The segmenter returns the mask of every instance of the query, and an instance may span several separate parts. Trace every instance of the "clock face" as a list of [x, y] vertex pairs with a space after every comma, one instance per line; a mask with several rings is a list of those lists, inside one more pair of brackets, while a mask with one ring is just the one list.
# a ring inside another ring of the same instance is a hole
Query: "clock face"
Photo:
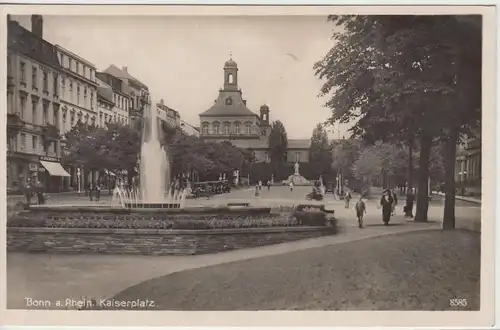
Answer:
[[229, 96], [226, 100], [226, 105], [231, 105], [232, 103], [232, 98], [230, 97]]

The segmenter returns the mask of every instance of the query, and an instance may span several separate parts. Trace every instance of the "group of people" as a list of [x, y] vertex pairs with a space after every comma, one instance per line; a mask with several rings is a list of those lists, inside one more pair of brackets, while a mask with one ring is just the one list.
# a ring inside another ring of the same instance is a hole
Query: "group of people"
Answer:
[[100, 199], [101, 191], [103, 187], [102, 184], [96, 183], [98, 184], [89, 183], [88, 190], [88, 194], [90, 201], [93, 201], [95, 196], [95, 201], [99, 201]]
[[[257, 198], [260, 194], [261, 189], [262, 191], [263, 184], [261, 180], [259, 180], [255, 187], [255, 195]], [[269, 179], [266, 184], [268, 191], [270, 191], [272, 183]]]
[[[380, 200], [379, 206], [382, 210], [382, 220], [384, 225], [386, 226], [389, 224], [391, 217], [395, 215], [395, 212], [398, 201], [397, 193], [393, 190], [385, 189]], [[359, 228], [363, 228], [363, 216], [367, 213], [365, 204], [363, 200], [363, 194], [361, 194], [358, 201], [356, 202], [355, 209]], [[415, 199], [413, 193], [409, 192], [406, 197], [406, 203], [403, 209], [406, 218], [413, 218], [413, 204]], [[346, 208], [348, 208], [348, 202], [346, 199]]]
[[24, 190], [24, 194], [28, 205], [31, 205], [32, 201], [32, 198], [36, 196], [37, 200], [37, 203], [40, 205], [45, 204], [46, 200], [46, 197], [43, 192], [43, 187], [42, 183], [38, 180], [33, 180], [29, 177], [27, 180], [26, 186], [25, 184], [23, 188]]

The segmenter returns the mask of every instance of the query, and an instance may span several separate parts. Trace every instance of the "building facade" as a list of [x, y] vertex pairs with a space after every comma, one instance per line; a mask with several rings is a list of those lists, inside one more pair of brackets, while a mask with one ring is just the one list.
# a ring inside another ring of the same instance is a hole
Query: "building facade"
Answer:
[[[270, 162], [269, 152], [268, 139], [271, 130], [270, 121], [270, 109], [268, 105], [262, 105], [259, 110], [259, 115], [248, 109], [246, 100], [242, 97], [242, 91], [238, 84], [238, 65], [230, 58], [224, 65], [223, 87], [219, 91], [219, 95], [210, 108], [199, 115], [200, 119], [200, 137], [205, 140], [214, 141], [229, 141], [237, 147], [252, 150], [254, 153], [257, 162]], [[288, 142], [287, 160], [290, 162], [308, 162], [310, 140], [299, 140], [289, 139]]]
[[7, 189], [18, 191], [29, 181], [39, 181], [46, 191], [60, 191], [63, 178], [69, 175], [61, 165], [61, 157], [60, 134], [63, 129], [61, 111], [61, 94], [59, 83], [64, 71], [58, 60], [57, 47], [43, 39], [43, 18], [39, 15], [33, 15], [31, 19], [32, 31], [23, 28], [18, 22], [8, 19], [7, 85]]
[[128, 71], [128, 67], [122, 67], [121, 69], [114, 65], [111, 65], [102, 72], [121, 80], [122, 84], [120, 91], [124, 92], [128, 98], [128, 101], [119, 97], [115, 101], [119, 108], [123, 108], [122, 102], [128, 102], [127, 108], [128, 108], [130, 123], [143, 116], [142, 110], [149, 111], [152, 104], [148, 86], [140, 81], [140, 80], [132, 76]]
[[481, 149], [481, 136], [479, 132], [473, 137], [467, 138], [464, 144], [457, 146], [457, 154], [455, 170], [455, 180], [460, 194], [475, 195], [481, 195], [482, 166]]
[[[62, 112], [61, 121], [61, 134], [63, 135], [69, 131], [79, 122], [90, 125], [98, 125], [97, 85], [96, 76], [96, 69], [95, 65], [59, 45], [56, 45], [57, 53], [59, 61], [63, 69], [60, 80], [61, 102], [61, 108]], [[98, 171], [89, 169], [72, 164], [64, 164], [66, 169], [71, 176], [65, 179], [63, 183], [64, 190], [76, 190], [83, 191], [88, 184], [97, 180], [98, 176]]]
[[156, 103], [156, 107], [157, 115], [158, 119], [163, 121], [170, 125], [172, 127], [176, 127], [180, 128], [181, 126], [181, 121], [179, 112], [165, 105], [164, 101], [162, 98], [159, 103]]
[[113, 85], [118, 87], [114, 88], [109, 84], [98, 78], [97, 80], [98, 86], [98, 122], [100, 127], [106, 127], [106, 123], [116, 123], [124, 125], [128, 125], [130, 120], [129, 113], [129, 104], [130, 104], [128, 95], [122, 90], [120, 85], [121, 81], [117, 78], [104, 74], [98, 73], [98, 75], [109, 81], [118, 80]]
[[181, 119], [180, 122], [181, 129], [184, 133], [188, 135], [193, 136], [199, 137], [200, 136], [200, 132], [198, 127], [195, 127], [186, 122]]

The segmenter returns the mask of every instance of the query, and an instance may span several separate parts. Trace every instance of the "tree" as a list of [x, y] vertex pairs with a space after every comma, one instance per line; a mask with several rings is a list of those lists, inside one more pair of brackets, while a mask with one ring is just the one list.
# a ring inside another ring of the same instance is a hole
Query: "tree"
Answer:
[[274, 121], [271, 125], [270, 133], [268, 138], [269, 152], [271, 162], [275, 163], [286, 162], [286, 155], [288, 144], [287, 134], [284, 126], [282, 122], [278, 120], [279, 121]]
[[[321, 91], [322, 95], [332, 95], [325, 105], [333, 110], [330, 121], [347, 122], [353, 120], [358, 120], [352, 131], [356, 135], [368, 135], [374, 140], [405, 141], [411, 149], [414, 141], [418, 140], [420, 148], [416, 221], [427, 221], [429, 160], [433, 143], [444, 138], [449, 141], [451, 153], [454, 137], [460, 134], [460, 129], [475, 122], [476, 107], [465, 106], [461, 116], [453, 111], [461, 94], [457, 87], [457, 72], [462, 73], [459, 67], [466, 67], [463, 54], [459, 56], [462, 44], [475, 45], [464, 49], [480, 51], [476, 41], [482, 38], [470, 38], [471, 34], [457, 32], [465, 29], [470, 32], [472, 28], [466, 28], [457, 16], [331, 16], [328, 19], [343, 28], [344, 32], [335, 32], [333, 37], [337, 42], [324, 59], [315, 65], [316, 76], [326, 80]], [[479, 86], [477, 76], [477, 65], [473, 65], [474, 69], [467, 73], [477, 78], [467, 80], [467, 74], [462, 74], [461, 82], [472, 81]], [[449, 156], [448, 180], [453, 181], [452, 177], [454, 162], [454, 157]], [[471, 50], [467, 55], [478, 62]], [[412, 173], [410, 156], [408, 173]], [[411, 174], [408, 181], [411, 185]], [[454, 206], [449, 202], [448, 207]]]
[[101, 129], [78, 121], [76, 125], [75, 125], [65, 134], [66, 146], [68, 152], [64, 154], [63, 161], [67, 163], [89, 167], [91, 168], [100, 163], [101, 153], [99, 152], [98, 143], [96, 139], [96, 135]]
[[362, 145], [361, 141], [353, 139], [344, 139], [336, 141], [332, 141], [331, 147], [332, 151], [332, 169], [339, 173], [343, 174], [345, 176], [349, 177], [353, 175], [352, 171], [352, 167], [355, 162], [358, 158], [361, 151]]
[[383, 164], [381, 159], [373, 147], [369, 147], [364, 149], [359, 155], [353, 166], [353, 170], [354, 176], [362, 181], [364, 186], [369, 189], [371, 187], [373, 178], [379, 175], [382, 171]]
[[332, 154], [327, 135], [327, 133], [322, 124], [318, 124], [314, 130], [312, 134], [310, 147], [309, 154], [309, 162], [314, 171], [314, 177], [318, 177], [326, 174], [331, 171], [332, 158]]
[[137, 175], [137, 165], [139, 157], [141, 144], [141, 135], [139, 131], [132, 127], [114, 123], [108, 123], [107, 128], [98, 130], [95, 136], [96, 143], [99, 147], [94, 149], [96, 154], [100, 156], [101, 159], [99, 168], [104, 168], [114, 172], [126, 170], [127, 172], [129, 186], [132, 184], [132, 178]]
[[353, 171], [356, 177], [363, 180], [364, 182], [371, 183], [374, 176], [382, 175], [384, 182], [384, 186], [387, 188], [392, 188], [393, 184], [389, 183], [388, 181], [393, 183], [404, 174], [406, 168], [406, 164], [408, 156], [407, 150], [395, 145], [388, 143], [383, 143], [379, 141], [375, 143], [375, 145], [364, 148], [360, 154], [353, 167]]

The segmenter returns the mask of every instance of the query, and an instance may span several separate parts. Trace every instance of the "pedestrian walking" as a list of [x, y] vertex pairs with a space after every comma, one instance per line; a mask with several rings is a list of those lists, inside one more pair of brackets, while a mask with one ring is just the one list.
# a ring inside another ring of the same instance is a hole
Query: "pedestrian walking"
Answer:
[[256, 184], [255, 189], [255, 197], [258, 197], [260, 194], [260, 189], [258, 184]]
[[289, 188], [292, 193], [293, 191], [294, 186], [293, 182], [290, 182], [289, 184]]
[[392, 211], [393, 200], [389, 190], [385, 190], [382, 197], [380, 201], [380, 205], [382, 208], [382, 214], [383, 224], [387, 226], [390, 220], [391, 215]]
[[262, 182], [260, 179], [258, 182], [259, 190], [263, 189], [262, 188]]
[[395, 214], [395, 212], [398, 201], [397, 195], [394, 189], [393, 188], [392, 193], [393, 202], [391, 216], [394, 216]]
[[271, 185], [271, 181], [269, 180], [268, 179], [267, 184], [268, 191], [270, 191]]
[[366, 208], [366, 206], [363, 200], [362, 201], [363, 195], [360, 195], [359, 199], [356, 203], [355, 206], [356, 214], [358, 221], [358, 226], [359, 228], [363, 228], [363, 215], [367, 213]]
[[98, 184], [96, 186], [96, 201], [99, 201], [100, 199], [101, 190], [101, 186], [102, 185]]
[[346, 190], [344, 197], [345, 204], [345, 208], [348, 209], [349, 209], [350, 199], [351, 201], [352, 195], [351, 197], [350, 191]]
[[28, 178], [26, 186], [25, 185], [24, 189], [27, 205], [30, 205], [31, 203], [32, 193], [32, 189], [31, 180], [32, 179]]
[[412, 191], [410, 190], [409, 190], [406, 197], [406, 202], [404, 208], [405, 217], [408, 218], [413, 218], [413, 206], [415, 198], [415, 197]]
[[36, 193], [38, 201], [38, 204], [41, 205], [45, 204], [45, 199], [43, 193], [43, 189], [42, 185], [40, 181], [37, 181], [36, 186]]
[[91, 182], [90, 184], [89, 182], [88, 191], [90, 201], [93, 201], [93, 190], [94, 188]]

